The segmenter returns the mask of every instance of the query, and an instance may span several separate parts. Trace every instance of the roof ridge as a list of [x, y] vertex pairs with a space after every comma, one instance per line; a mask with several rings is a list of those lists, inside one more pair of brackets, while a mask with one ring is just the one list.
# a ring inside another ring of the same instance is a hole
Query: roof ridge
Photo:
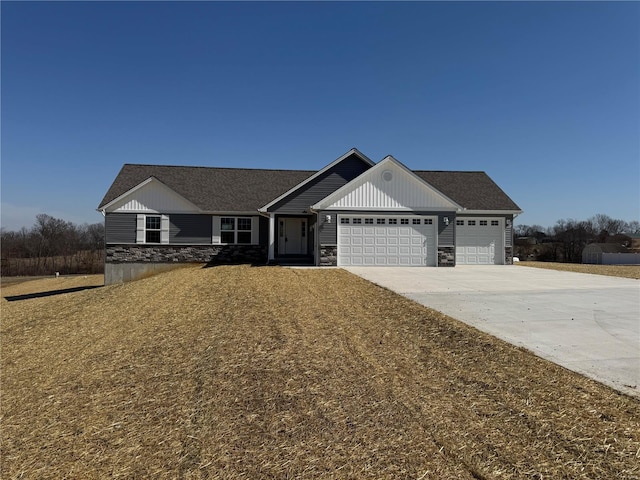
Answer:
[[315, 172], [318, 170], [294, 169], [272, 168], [237, 167], [226, 167], [204, 166], [182, 165], [153, 164], [152, 164], [126, 163], [122, 167], [128, 166], [147, 167], [159, 167], [178, 168], [199, 169], [222, 170], [234, 170], [238, 171], [241, 170], [279, 172]]

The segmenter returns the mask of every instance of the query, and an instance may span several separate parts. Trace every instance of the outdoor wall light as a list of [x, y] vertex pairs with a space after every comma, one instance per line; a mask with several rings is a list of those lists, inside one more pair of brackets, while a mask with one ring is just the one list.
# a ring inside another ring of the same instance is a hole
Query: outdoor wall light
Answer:
[[331, 223], [331, 215], [326, 215], [326, 217], [325, 218], [327, 223]]
[[506, 222], [506, 224], [508, 227], [511, 226], [511, 219], [507, 219]]
[[443, 221], [445, 225], [449, 225], [449, 219], [448, 217], [444, 217], [443, 220]]

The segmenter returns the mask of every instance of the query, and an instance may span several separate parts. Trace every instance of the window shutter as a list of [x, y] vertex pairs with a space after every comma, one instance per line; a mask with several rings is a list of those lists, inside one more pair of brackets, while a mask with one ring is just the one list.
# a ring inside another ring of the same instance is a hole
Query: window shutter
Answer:
[[145, 243], [145, 215], [143, 214], [137, 214], [136, 233], [136, 243]]
[[221, 228], [221, 224], [220, 217], [218, 216], [213, 216], [212, 219], [212, 243], [215, 244], [220, 244], [221, 242], [221, 233], [220, 235]]
[[251, 244], [255, 245], [259, 244], [259, 217], [252, 217], [251, 232]]
[[168, 244], [169, 242], [169, 230], [170, 226], [169, 217], [166, 215], [162, 215], [161, 218], [161, 224], [160, 243], [163, 244]]

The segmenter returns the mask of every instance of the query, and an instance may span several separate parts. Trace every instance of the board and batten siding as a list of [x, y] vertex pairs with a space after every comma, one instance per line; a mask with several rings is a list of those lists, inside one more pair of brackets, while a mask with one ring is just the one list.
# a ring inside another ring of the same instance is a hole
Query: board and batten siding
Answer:
[[212, 232], [212, 228], [211, 215], [191, 214], [174, 214], [169, 216], [170, 225], [169, 236], [169, 244], [211, 244]]
[[309, 207], [314, 204], [323, 199], [361, 174], [371, 167], [356, 155], [352, 154], [322, 174], [315, 178], [269, 208], [268, 211], [279, 214], [297, 214], [308, 213]]
[[117, 244], [121, 243], [126, 244], [136, 244], [136, 236], [137, 218], [135, 214], [113, 213], [107, 213], [105, 217], [105, 240], [106, 244]]

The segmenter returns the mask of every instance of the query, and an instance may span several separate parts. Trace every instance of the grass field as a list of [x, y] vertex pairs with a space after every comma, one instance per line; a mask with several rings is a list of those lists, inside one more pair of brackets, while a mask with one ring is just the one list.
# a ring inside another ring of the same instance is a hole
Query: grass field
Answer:
[[572, 272], [602, 275], [629, 278], [636, 279], [640, 279], [640, 265], [601, 265], [575, 264], [551, 262], [540, 262], [528, 261], [526, 262], [519, 262], [515, 264], [521, 266], [556, 270]]
[[382, 478], [445, 479], [576, 478], [640, 479], [640, 400], [625, 396], [340, 270], [233, 267], [202, 268], [193, 266], [127, 284], [54, 294], [102, 284], [101, 276], [38, 280], [2, 287], [2, 329], [1, 478]]

